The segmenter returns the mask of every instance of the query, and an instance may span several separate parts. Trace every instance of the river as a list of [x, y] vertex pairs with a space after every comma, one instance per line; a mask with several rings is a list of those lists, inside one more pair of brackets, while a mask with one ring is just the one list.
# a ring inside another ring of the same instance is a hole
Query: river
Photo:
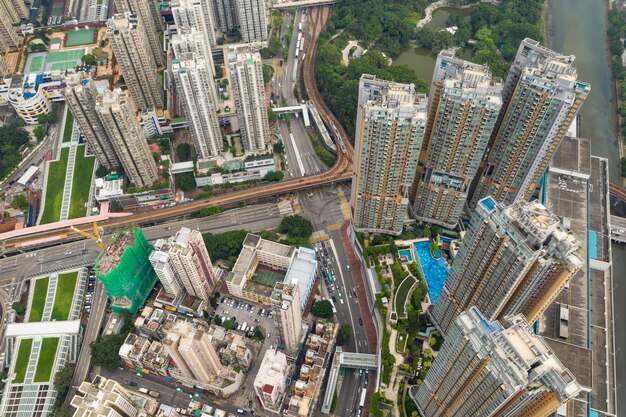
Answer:
[[[549, 22], [545, 22], [548, 29], [550, 48], [577, 56], [574, 65], [578, 69], [579, 79], [591, 83], [591, 93], [581, 109], [582, 123], [582, 136], [592, 140], [592, 154], [608, 158], [610, 162], [610, 178], [612, 182], [620, 183], [620, 164], [617, 143], [617, 114], [613, 88], [613, 84], [606, 39], [607, 23], [606, 16], [608, 9], [607, 0], [548, 0], [551, 7]], [[626, 317], [626, 304], [622, 300], [626, 300], [626, 282], [624, 282], [624, 271], [626, 271], [626, 245], [613, 244], [613, 263], [614, 291], [615, 341], [618, 358], [626, 353], [626, 327], [621, 325], [621, 319]], [[618, 409], [618, 416], [625, 416], [624, 406], [621, 402], [622, 394], [626, 388], [626, 366], [618, 359], [616, 368]]]

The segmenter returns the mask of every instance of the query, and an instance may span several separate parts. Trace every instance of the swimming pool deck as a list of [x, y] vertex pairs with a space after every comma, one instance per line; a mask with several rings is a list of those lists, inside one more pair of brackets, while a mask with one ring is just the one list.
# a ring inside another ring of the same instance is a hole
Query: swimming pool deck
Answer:
[[[437, 259], [433, 258], [430, 252], [430, 240], [427, 238], [404, 241], [396, 241], [397, 245], [405, 246], [409, 245], [410, 249], [404, 249], [401, 251], [410, 250], [412, 261], [417, 261], [418, 264], [427, 284], [431, 301], [434, 304], [438, 298], [448, 274], [449, 266], [443, 258]], [[399, 254], [402, 255], [399, 250]]]

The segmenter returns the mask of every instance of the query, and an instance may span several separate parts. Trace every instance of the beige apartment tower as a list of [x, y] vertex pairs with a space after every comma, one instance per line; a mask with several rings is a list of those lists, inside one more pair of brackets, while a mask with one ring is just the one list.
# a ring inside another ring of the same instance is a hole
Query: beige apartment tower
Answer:
[[124, 169], [125, 173], [132, 184], [138, 187], [150, 187], [158, 181], [158, 172], [156, 164], [143, 135], [142, 129], [137, 117], [137, 110], [128, 94], [119, 90], [105, 91], [103, 95], [97, 98], [96, 111], [101, 122]]
[[69, 76], [66, 80], [65, 97], [70, 110], [80, 128], [80, 132], [84, 135], [90, 148], [98, 160], [99, 164], [111, 170], [119, 166], [120, 162], [117, 156], [117, 153], [96, 111], [96, 104], [99, 94], [95, 85], [94, 81], [78, 73]]
[[78, 388], [78, 392], [72, 399], [70, 404], [75, 408], [74, 417], [135, 417], [139, 415], [139, 409], [134, 405], [129, 393], [124, 386], [115, 381], [98, 375], [92, 382], [83, 381]]
[[430, 91], [428, 116], [422, 148], [413, 186], [411, 207], [413, 216], [418, 220], [450, 228], [455, 227], [464, 209], [470, 185], [476, 174], [496, 122], [501, 106], [501, 83], [492, 76], [487, 66], [474, 64], [454, 57], [453, 51], [443, 51], [438, 55]]
[[162, 19], [158, 7], [158, 1], [152, 0], [114, 0], [114, 2], [117, 12], [122, 14], [129, 13], [136, 15], [138, 20], [138, 24], [144, 29], [148, 43], [150, 51], [157, 66], [161, 67], [164, 66], [165, 58], [163, 50], [163, 46], [159, 41], [159, 34], [163, 29]]
[[278, 282], [275, 286], [271, 296], [271, 301], [274, 306], [279, 325], [280, 335], [285, 346], [285, 351], [289, 356], [293, 356], [296, 352], [302, 332], [302, 312], [300, 308], [300, 296], [299, 283], [296, 281], [291, 283], [284, 283]]
[[113, 52], [130, 93], [138, 109], [142, 110], [163, 108], [163, 90], [157, 78], [157, 63], [154, 58], [149, 41], [143, 26], [138, 20], [137, 15], [129, 13], [116, 15], [107, 21], [107, 33]]
[[355, 153], [351, 199], [352, 220], [355, 230], [361, 232], [399, 235], [402, 231], [409, 203], [409, 192], [414, 176], [422, 143], [426, 121], [426, 103], [425, 96], [417, 95], [413, 84], [402, 84], [390, 81], [378, 80], [375, 76], [364, 74], [360, 79], [355, 138]]

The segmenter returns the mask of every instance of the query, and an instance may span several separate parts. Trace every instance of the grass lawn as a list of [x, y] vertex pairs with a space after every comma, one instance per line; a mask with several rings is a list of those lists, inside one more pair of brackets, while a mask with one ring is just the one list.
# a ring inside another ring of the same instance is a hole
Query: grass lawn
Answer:
[[15, 377], [13, 381], [15, 383], [23, 383], [24, 381], [26, 372], [30, 357], [33, 340], [31, 339], [22, 339], [19, 344], [19, 348], [14, 370], [15, 372]]
[[44, 338], [40, 350], [33, 382], [46, 382], [50, 381], [51, 374], [60, 338], [56, 337], [51, 338]]
[[68, 108], [67, 114], [66, 121], [64, 129], [63, 138], [63, 142], [70, 142], [72, 134], [74, 117], [70, 110]]
[[409, 296], [409, 291], [410, 289], [416, 281], [416, 280], [413, 276], [409, 275], [400, 283], [399, 287], [395, 290], [394, 305], [395, 310], [397, 313], [399, 318], [402, 318], [406, 316], [405, 305], [406, 301]]
[[404, 354], [406, 347], [408, 336], [407, 332], [399, 331], [397, 332], [396, 347], [396, 352], [400, 354]]
[[36, 280], [33, 294], [33, 299], [31, 305], [30, 313], [28, 318], [28, 322], [40, 322], [42, 319], [47, 293], [48, 293], [49, 277], [45, 277]]
[[61, 151], [60, 159], [61, 160], [49, 163], [49, 170], [46, 188], [46, 192], [44, 210], [40, 224], [46, 224], [59, 221], [60, 215], [60, 211], [63, 199], [63, 192], [69, 152], [69, 148], [63, 148]]
[[93, 172], [95, 161], [95, 156], [84, 157], [85, 145], [80, 145], [77, 149], [76, 157], [74, 167], [72, 189], [69, 215], [69, 219], [84, 217], [87, 214], [85, 205], [88, 199], [93, 177]]
[[51, 316], [51, 320], [67, 320], [68, 318], [73, 299], [73, 296], [77, 281], [78, 276], [78, 272], [76, 271], [70, 273], [60, 274], [58, 278], [57, 288]]

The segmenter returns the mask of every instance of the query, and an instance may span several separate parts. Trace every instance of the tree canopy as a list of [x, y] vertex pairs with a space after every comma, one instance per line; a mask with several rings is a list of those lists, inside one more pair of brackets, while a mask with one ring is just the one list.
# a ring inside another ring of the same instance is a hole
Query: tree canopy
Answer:
[[266, 174], [263, 178], [264, 181], [275, 182], [281, 181], [284, 177], [284, 173], [279, 171], [274, 171], [276, 172], [270, 172]]
[[234, 265], [237, 257], [243, 246], [243, 242], [248, 232], [244, 230], [236, 230], [234, 231], [230, 231], [219, 234], [214, 234], [208, 233], [203, 236], [209, 254], [212, 260], [216, 260], [220, 259], [228, 261]]
[[348, 324], [341, 324], [337, 337], [337, 344], [340, 345], [344, 345], [348, 343], [350, 339], [350, 335], [352, 334], [352, 327]]
[[18, 165], [22, 158], [19, 151], [21, 147], [29, 142], [29, 135], [27, 131], [19, 127], [24, 122], [20, 119], [16, 119], [15, 121], [0, 127], [0, 178], [3, 178], [7, 175]]
[[105, 369], [112, 370], [119, 366], [120, 362], [119, 349], [123, 344], [126, 337], [125, 332], [120, 334], [110, 335], [99, 337], [93, 342], [91, 344], [91, 361], [93, 365], [98, 365], [104, 367]]
[[178, 188], [183, 191], [190, 191], [196, 189], [196, 183], [195, 178], [192, 172], [183, 172], [185, 173], [175, 174], [175, 183]]
[[27, 198], [24, 194], [18, 194], [13, 197], [13, 198], [11, 202], [11, 206], [23, 212], [27, 212], [29, 207], [29, 202]]
[[183, 162], [191, 160], [191, 148], [189, 144], [185, 143], [181, 143], [177, 145], [176, 152], [181, 163], [182, 162]]
[[26, 308], [21, 302], [14, 302], [12, 305], [12, 309], [15, 311], [18, 316], [22, 316], [25, 314]]
[[299, 237], [309, 239], [313, 232], [313, 227], [310, 221], [301, 216], [297, 215], [290, 216], [284, 217], [279, 225], [279, 232], [284, 233], [291, 237]]
[[326, 300], [316, 301], [315, 300], [312, 306], [311, 313], [315, 316], [320, 318], [329, 319], [333, 316], [332, 306], [330, 301]]

